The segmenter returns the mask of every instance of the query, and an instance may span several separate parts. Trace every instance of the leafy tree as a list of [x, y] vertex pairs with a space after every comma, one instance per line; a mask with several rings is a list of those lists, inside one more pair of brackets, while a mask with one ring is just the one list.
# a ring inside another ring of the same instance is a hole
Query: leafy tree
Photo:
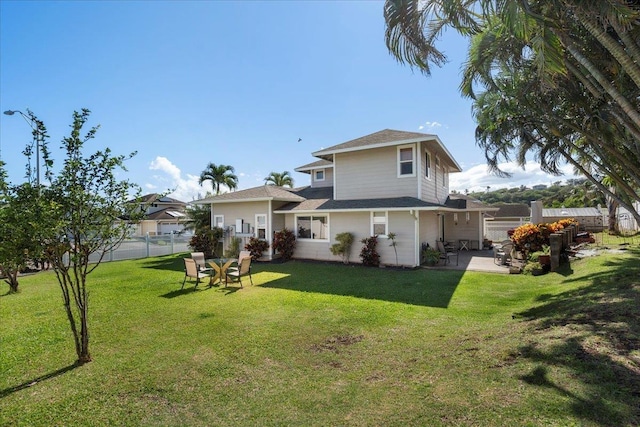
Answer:
[[[564, 0], [551, 1], [535, 0], [494, 2], [489, 0], [387, 0], [385, 4], [386, 36], [387, 46], [400, 62], [408, 63], [429, 75], [430, 64], [441, 65], [447, 58], [435, 45], [444, 28], [450, 27], [472, 38], [461, 84], [461, 92], [475, 100], [474, 107], [480, 133], [476, 138], [487, 153], [487, 159], [495, 171], [499, 161], [514, 153], [521, 164], [528, 153], [533, 153], [547, 172], [558, 173], [558, 161], [567, 161], [583, 173], [604, 193], [618, 200], [622, 206], [640, 198], [640, 115], [637, 99], [640, 83], [639, 9], [635, 1]], [[610, 176], [616, 183], [619, 193], [613, 194], [601, 181], [602, 176]], [[481, 94], [476, 92], [475, 85], [481, 87]], [[584, 167], [586, 158], [591, 167]]]
[[0, 208], [0, 260], [0, 271], [12, 293], [18, 292], [19, 288], [18, 274], [26, 270], [30, 264], [35, 267], [38, 260], [42, 259], [45, 247], [43, 243], [52, 238], [55, 227], [55, 218], [52, 213], [57, 211], [57, 205], [39, 192], [38, 188], [28, 182], [20, 185], [9, 186], [4, 194], [5, 198], [4, 202]]
[[87, 285], [87, 276], [97, 268], [107, 253], [118, 246], [129, 233], [131, 223], [139, 220], [143, 216], [138, 204], [132, 201], [131, 193], [135, 193], [134, 200], [140, 196], [140, 188], [126, 180], [119, 181], [115, 173], [119, 170], [126, 170], [123, 163], [135, 154], [114, 156], [108, 148], [89, 155], [84, 154], [85, 144], [94, 137], [99, 127], [92, 127], [86, 134], [80, 135], [91, 113], [87, 108], [74, 113], [71, 134], [63, 139], [62, 146], [66, 153], [63, 167], [50, 184], [50, 191], [42, 194], [51, 198], [51, 202], [56, 204], [61, 214], [58, 218], [57, 240], [49, 242], [48, 253], [49, 259], [55, 271], [63, 296], [63, 302], [73, 335], [78, 365], [91, 361], [89, 342], [89, 291]]
[[187, 206], [186, 211], [188, 218], [184, 224], [184, 230], [191, 230], [195, 232], [202, 229], [211, 229], [211, 205], [194, 205], [192, 206]]
[[237, 189], [238, 183], [238, 178], [234, 173], [234, 168], [229, 165], [216, 165], [213, 163], [209, 163], [206, 169], [201, 174], [199, 180], [199, 185], [206, 181], [210, 181], [213, 189], [216, 195], [219, 195], [221, 191], [221, 187], [224, 186], [231, 190]]
[[27, 157], [26, 174], [27, 182], [17, 185], [8, 182], [4, 162], [0, 161], [0, 272], [9, 286], [9, 292], [18, 292], [19, 281], [18, 274], [26, 270], [29, 266], [36, 267], [44, 252], [44, 243], [55, 236], [56, 221], [55, 217], [57, 210], [56, 204], [46, 197], [42, 197], [42, 192], [49, 189], [40, 187], [35, 168], [31, 168], [31, 158], [33, 154], [33, 145], [37, 143], [43, 155], [45, 170], [49, 176], [51, 163], [47, 143], [48, 136], [46, 126], [28, 109], [25, 117], [31, 122], [34, 141], [27, 145], [23, 153]]
[[275, 172], [271, 172], [265, 179], [265, 184], [280, 186], [285, 187], [283, 186], [287, 186], [293, 188], [294, 184], [294, 180], [288, 171], [285, 171], [281, 173]]

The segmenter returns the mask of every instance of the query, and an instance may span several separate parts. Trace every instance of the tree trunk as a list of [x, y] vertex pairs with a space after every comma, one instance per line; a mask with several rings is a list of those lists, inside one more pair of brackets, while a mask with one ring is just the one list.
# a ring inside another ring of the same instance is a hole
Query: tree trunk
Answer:
[[607, 197], [608, 215], [608, 230], [609, 234], [615, 234], [615, 235], [619, 234], [618, 224], [617, 219], [617, 210], [619, 203], [614, 199], [610, 197]]
[[17, 293], [19, 292], [18, 285], [19, 285], [17, 275], [18, 275], [18, 271], [17, 269], [13, 270], [14, 269], [4, 270], [3, 268], [2, 272], [6, 275], [5, 282], [9, 285], [10, 289], [9, 293]]

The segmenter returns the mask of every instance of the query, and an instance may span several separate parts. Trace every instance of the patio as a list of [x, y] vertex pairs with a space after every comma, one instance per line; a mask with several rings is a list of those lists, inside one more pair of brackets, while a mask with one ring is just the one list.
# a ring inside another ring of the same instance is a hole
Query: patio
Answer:
[[473, 271], [509, 274], [509, 265], [497, 265], [494, 261], [494, 254], [493, 249], [487, 249], [483, 250], [465, 250], [459, 251], [457, 266], [453, 258], [452, 262], [446, 265], [442, 261], [435, 266], [422, 266], [423, 268], [436, 269]]

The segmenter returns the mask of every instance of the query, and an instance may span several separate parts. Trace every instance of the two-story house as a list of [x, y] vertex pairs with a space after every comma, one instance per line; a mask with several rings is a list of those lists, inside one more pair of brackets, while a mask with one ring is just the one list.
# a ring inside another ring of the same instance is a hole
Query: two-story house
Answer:
[[[294, 258], [339, 261], [340, 257], [332, 255], [330, 249], [338, 233], [351, 232], [355, 238], [350, 256], [351, 262], [359, 262], [360, 240], [377, 234], [379, 242], [377, 248], [383, 264], [395, 264], [395, 252], [386, 235], [391, 232], [395, 233], [399, 265], [416, 266], [420, 264], [422, 244], [427, 243], [434, 248], [437, 240], [451, 242], [469, 249], [478, 248], [483, 238], [483, 212], [495, 210], [460, 195], [449, 195], [449, 174], [462, 171], [460, 167], [436, 135], [387, 129], [312, 153], [319, 160], [294, 169], [298, 172], [310, 174], [311, 186], [291, 189], [267, 185], [220, 195], [197, 201], [201, 204], [212, 204], [212, 225], [224, 228], [228, 237], [238, 236], [245, 239], [252, 236], [265, 239], [271, 244], [274, 231], [286, 228], [294, 231], [297, 237]], [[270, 259], [275, 255], [270, 248], [265, 257]]]
[[142, 196], [134, 202], [140, 203], [140, 207], [144, 212], [144, 217], [135, 227], [134, 235], [143, 236], [148, 234], [152, 236], [182, 232], [184, 228], [184, 222], [188, 219], [185, 211], [186, 207], [186, 203], [179, 200], [153, 193]]

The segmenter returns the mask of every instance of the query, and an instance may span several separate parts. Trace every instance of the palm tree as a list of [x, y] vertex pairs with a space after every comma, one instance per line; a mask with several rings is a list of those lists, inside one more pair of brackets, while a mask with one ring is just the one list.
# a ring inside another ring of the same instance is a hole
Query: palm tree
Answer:
[[234, 168], [229, 165], [216, 165], [213, 163], [209, 163], [206, 169], [201, 174], [199, 180], [200, 185], [206, 181], [211, 181], [212, 187], [216, 195], [219, 195], [221, 190], [221, 186], [224, 186], [231, 190], [237, 189], [238, 183], [238, 178], [234, 173]]
[[293, 188], [294, 183], [293, 179], [288, 171], [281, 172], [283, 173], [271, 172], [265, 179], [265, 184], [280, 186], [287, 186]]
[[[624, 0], [559, 0], [553, 1], [515, 0], [386, 0], [384, 10], [387, 26], [385, 37], [390, 52], [402, 63], [407, 63], [429, 76], [429, 64], [440, 65], [447, 59], [435, 44], [447, 26], [472, 39], [460, 91], [473, 99], [476, 119], [501, 117], [502, 121], [480, 121], [476, 140], [483, 149], [492, 169], [512, 152], [521, 163], [529, 151], [534, 153], [544, 169], [552, 173], [558, 172], [559, 161], [565, 160], [574, 166], [578, 157], [588, 157], [600, 176], [611, 175], [623, 194], [638, 201], [637, 187], [640, 183], [640, 112], [635, 106], [640, 85], [639, 9], [637, 3]], [[475, 94], [473, 85], [478, 85], [485, 93]]]

